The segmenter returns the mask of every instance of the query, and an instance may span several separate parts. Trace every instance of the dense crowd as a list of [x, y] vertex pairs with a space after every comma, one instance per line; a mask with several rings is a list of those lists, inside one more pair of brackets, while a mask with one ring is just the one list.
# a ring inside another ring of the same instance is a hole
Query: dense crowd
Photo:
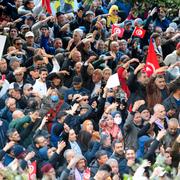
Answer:
[[[50, 180], [117, 180], [124, 179], [143, 180], [150, 179], [155, 180], [180, 179], [180, 128], [180, 39], [180, 10], [170, 8], [162, 4], [160, 5], [136, 1], [134, 2], [118, 0], [102, 0], [86, 1], [67, 0], [61, 1], [60, 10], [53, 15], [47, 12], [47, 5], [42, 4], [42, 0], [0, 0], [0, 34], [6, 37], [5, 45], [0, 41], [3, 54], [0, 60], [0, 179], [24, 179], [33, 180], [37, 179]], [[159, 65], [149, 77], [144, 68], [146, 61], [150, 39], [152, 39], [153, 45]], [[113, 82], [107, 82], [110, 76], [117, 73], [120, 85], [109, 87]], [[143, 38], [132, 35], [136, 27], [146, 31]], [[117, 32], [112, 33], [112, 24], [124, 30], [121, 38]]]

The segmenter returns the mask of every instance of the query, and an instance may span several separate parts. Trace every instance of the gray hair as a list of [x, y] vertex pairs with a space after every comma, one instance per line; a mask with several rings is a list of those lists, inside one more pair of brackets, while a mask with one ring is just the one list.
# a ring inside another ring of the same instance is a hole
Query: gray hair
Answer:
[[81, 37], [82, 38], [84, 34], [82, 30], [78, 28], [76, 30], [75, 28], [73, 35], [75, 32], [79, 33], [79, 34]]

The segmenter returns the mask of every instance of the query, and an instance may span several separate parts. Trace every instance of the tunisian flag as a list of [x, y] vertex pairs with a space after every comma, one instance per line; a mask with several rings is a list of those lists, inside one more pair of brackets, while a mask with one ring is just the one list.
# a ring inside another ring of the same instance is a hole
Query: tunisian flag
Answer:
[[50, 3], [50, 0], [42, 0], [42, 7], [44, 7], [49, 14], [52, 14]]
[[146, 32], [146, 30], [144, 30], [144, 29], [139, 27], [135, 27], [134, 31], [133, 32], [132, 36], [136, 36], [140, 38], [143, 38]]
[[150, 43], [148, 49], [148, 54], [146, 59], [146, 63], [144, 69], [144, 70], [147, 74], [149, 78], [155, 71], [155, 70], [159, 68], [159, 65], [157, 57], [155, 52], [154, 47], [152, 40], [152, 38], [150, 38]]
[[29, 171], [29, 175], [28, 180], [32, 180], [36, 179], [37, 165], [36, 161], [33, 161], [32, 163], [28, 165]]
[[120, 28], [119, 26], [113, 25], [112, 26], [112, 34], [113, 34], [117, 33], [119, 38], [123, 38], [122, 37], [124, 33], [124, 28]]

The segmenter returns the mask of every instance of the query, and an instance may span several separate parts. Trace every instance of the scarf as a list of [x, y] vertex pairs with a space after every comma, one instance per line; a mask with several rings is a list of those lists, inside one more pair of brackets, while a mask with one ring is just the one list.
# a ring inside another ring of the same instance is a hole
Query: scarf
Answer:
[[112, 6], [111, 7], [109, 11], [109, 16], [107, 18], [107, 27], [110, 27], [111, 24], [114, 24], [118, 22], [119, 17], [117, 15], [113, 15], [113, 11], [116, 10], [118, 10], [118, 6], [114, 5]]

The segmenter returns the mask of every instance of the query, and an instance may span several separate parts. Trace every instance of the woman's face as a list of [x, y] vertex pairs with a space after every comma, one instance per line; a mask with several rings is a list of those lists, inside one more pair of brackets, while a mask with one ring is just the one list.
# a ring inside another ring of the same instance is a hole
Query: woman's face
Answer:
[[112, 127], [113, 127], [114, 122], [113, 117], [109, 115], [106, 120], [107, 124], [107, 126], [111, 128]]
[[166, 84], [165, 79], [163, 78], [156, 78], [155, 83], [158, 88], [158, 89], [163, 90], [165, 88]]
[[91, 121], [89, 121], [86, 126], [87, 129], [86, 130], [90, 133], [94, 132], [93, 131], [93, 125]]
[[104, 71], [103, 76], [103, 78], [106, 82], [108, 80], [111, 75], [111, 71], [109, 70], [105, 70], [107, 71]]

